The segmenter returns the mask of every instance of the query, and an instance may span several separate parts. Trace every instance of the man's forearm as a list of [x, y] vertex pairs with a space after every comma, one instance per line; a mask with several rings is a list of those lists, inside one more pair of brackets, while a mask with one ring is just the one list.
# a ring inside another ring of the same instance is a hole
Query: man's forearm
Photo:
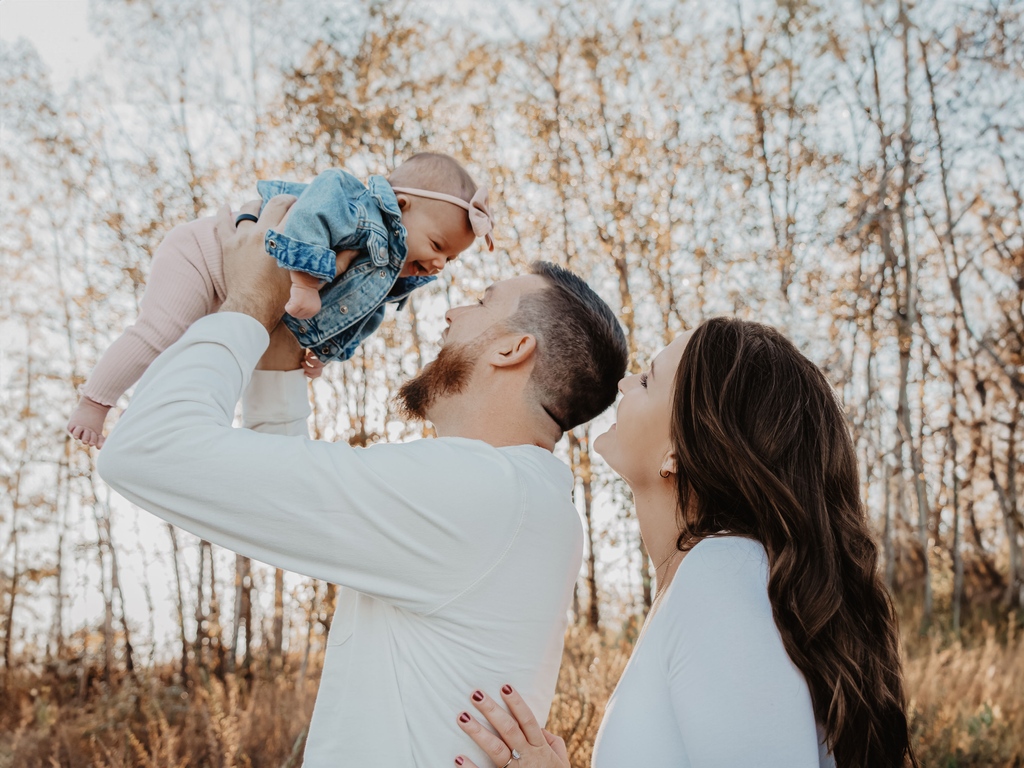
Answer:
[[223, 312], [234, 312], [249, 315], [262, 324], [268, 333], [272, 333], [279, 323], [282, 315], [280, 309], [272, 304], [274, 298], [265, 292], [257, 291], [235, 295], [229, 295], [218, 311]]

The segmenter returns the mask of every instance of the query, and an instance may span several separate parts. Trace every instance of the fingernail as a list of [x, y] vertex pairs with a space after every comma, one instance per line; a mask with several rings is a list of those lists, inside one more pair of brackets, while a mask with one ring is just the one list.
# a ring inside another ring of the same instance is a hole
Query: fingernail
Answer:
[[455, 764], [461, 766], [464, 762], [464, 758], [460, 756], [455, 758]]
[[503, 686], [501, 690], [503, 694], [507, 695], [511, 694], [513, 690], [511, 686], [507, 684]]
[[477, 690], [472, 695], [472, 699], [477, 702], [482, 702], [484, 699], [484, 695], [481, 691]]
[[460, 722], [466, 723], [470, 722], [471, 716], [466, 712], [462, 712], [459, 717]]

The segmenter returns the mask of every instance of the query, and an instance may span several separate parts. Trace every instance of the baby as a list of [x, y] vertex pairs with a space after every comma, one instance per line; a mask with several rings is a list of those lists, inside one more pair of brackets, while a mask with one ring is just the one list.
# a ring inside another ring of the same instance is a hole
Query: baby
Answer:
[[[278, 193], [297, 196], [281, 231], [267, 230], [266, 251], [291, 273], [292, 287], [283, 321], [307, 351], [306, 375], [317, 377], [324, 362], [348, 360], [359, 345], [381, 325], [387, 302], [402, 307], [413, 290], [426, 284], [480, 236], [493, 251], [493, 220], [487, 206], [487, 190], [477, 186], [465, 169], [449, 155], [420, 152], [397, 167], [388, 178], [372, 175], [365, 185], [344, 170], [328, 169], [309, 184], [262, 180], [256, 185], [264, 203]], [[137, 321], [106, 350], [80, 391], [81, 397], [66, 427], [73, 437], [97, 449], [104, 443], [103, 426], [108, 411], [162, 351], [175, 342], [196, 319], [216, 311], [225, 298], [222, 255], [212, 216], [175, 227], [156, 249]], [[241, 214], [236, 221], [256, 218], [248, 214]]]

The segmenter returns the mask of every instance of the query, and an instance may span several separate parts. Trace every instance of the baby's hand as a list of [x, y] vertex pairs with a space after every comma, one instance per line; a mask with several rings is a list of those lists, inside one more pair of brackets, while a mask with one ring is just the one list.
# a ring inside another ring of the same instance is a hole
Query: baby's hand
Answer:
[[336, 253], [336, 268], [335, 273], [336, 277], [347, 271], [355, 257], [360, 252], [357, 250], [342, 250], [337, 252]]
[[315, 277], [306, 273], [295, 271], [290, 272], [291, 282], [290, 296], [285, 308], [285, 312], [298, 319], [308, 319], [317, 314], [321, 308], [319, 293], [321, 282]]
[[324, 364], [312, 350], [306, 349], [305, 356], [302, 362], [302, 368], [307, 378], [312, 380], [322, 375]]

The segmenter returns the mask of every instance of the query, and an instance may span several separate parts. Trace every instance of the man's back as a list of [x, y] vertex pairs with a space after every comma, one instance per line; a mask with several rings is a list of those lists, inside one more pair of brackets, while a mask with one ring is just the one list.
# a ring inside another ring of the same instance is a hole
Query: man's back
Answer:
[[263, 329], [242, 315], [220, 315], [203, 319], [154, 364], [100, 457], [100, 473], [122, 494], [169, 521], [214, 542], [267, 563], [342, 585], [305, 757], [305, 765], [439, 766], [470, 747], [454, 723], [470, 689], [513, 683], [539, 713], [547, 712], [554, 691], [568, 604], [581, 559], [582, 531], [571, 498], [572, 480], [568, 469], [548, 452], [531, 445], [497, 449], [482, 441], [447, 438], [363, 449], [303, 439], [308, 404], [301, 372], [256, 374], [247, 395], [245, 423], [259, 432], [229, 428], [235, 403], [266, 343]]
[[[566, 610], [580, 565], [582, 538], [579, 518], [570, 501], [571, 479], [565, 467], [545, 451], [534, 447], [496, 449], [481, 442], [449, 438], [424, 442], [417, 450], [427, 452], [445, 443], [466, 467], [480, 471], [482, 464], [500, 464], [507, 474], [493, 485], [493, 504], [467, 511], [484, 525], [466, 533], [463, 544], [438, 555], [438, 568], [447, 572], [436, 606], [426, 611], [401, 608], [386, 600], [350, 589], [342, 589], [328, 641], [327, 655], [305, 755], [305, 766], [352, 765], [444, 765], [472, 747], [456, 725], [456, 714], [468, 706], [467, 691], [513, 683], [540, 714], [548, 710], [555, 689], [566, 622]], [[473, 756], [484, 765], [485, 755]]]

